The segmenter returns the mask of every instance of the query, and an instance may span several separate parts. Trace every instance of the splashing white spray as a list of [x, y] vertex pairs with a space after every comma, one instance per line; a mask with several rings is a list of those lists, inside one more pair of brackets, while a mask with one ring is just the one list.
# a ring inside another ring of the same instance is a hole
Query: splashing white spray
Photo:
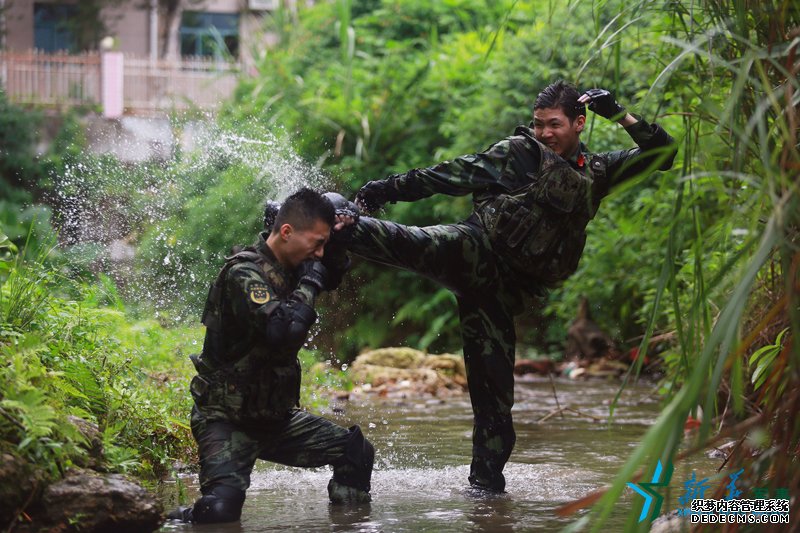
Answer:
[[[266, 199], [281, 200], [302, 186], [323, 190], [330, 189], [330, 181], [322, 172], [298, 156], [285, 132], [273, 131], [254, 121], [226, 127], [208, 120], [173, 122], [171, 126], [175, 138], [184, 137], [180, 144], [174, 142], [165, 152], [164, 142], [159, 141], [157, 157], [145, 162], [125, 162], [114, 156], [85, 152], [67, 165], [61, 174], [52, 176], [55, 187], [51, 202], [57, 209], [62, 243], [86, 254], [87, 242], [99, 245], [95, 257], [81, 257], [79, 262], [94, 271], [110, 275], [128, 296], [172, 319], [195, 318], [207, 285], [226, 254], [237, 239], [254, 239]], [[106, 146], [132, 141], [117, 135], [98, 143]]]

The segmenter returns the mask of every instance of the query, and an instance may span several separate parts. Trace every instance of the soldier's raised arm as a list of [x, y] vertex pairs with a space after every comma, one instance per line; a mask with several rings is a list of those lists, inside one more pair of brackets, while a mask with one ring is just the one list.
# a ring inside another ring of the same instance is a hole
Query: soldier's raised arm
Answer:
[[672, 166], [677, 149], [674, 139], [659, 125], [645, 121], [640, 116], [629, 113], [614, 97], [613, 93], [605, 89], [589, 89], [577, 100], [587, 105], [588, 109], [605, 118], [619, 123], [631, 137], [636, 144], [635, 148], [604, 153], [607, 163], [608, 187], [642, 173], [657, 170], [669, 170]]
[[293, 350], [299, 349], [305, 342], [309, 330], [317, 317], [314, 307], [316, 298], [322, 290], [326, 290], [328, 274], [327, 269], [318, 261], [307, 260], [299, 266], [299, 280], [296, 288], [284, 299], [279, 298], [276, 291], [252, 264], [243, 264], [233, 267], [228, 276], [228, 287], [232, 311], [236, 319], [248, 322], [251, 326], [250, 331], [263, 335], [261, 341]]

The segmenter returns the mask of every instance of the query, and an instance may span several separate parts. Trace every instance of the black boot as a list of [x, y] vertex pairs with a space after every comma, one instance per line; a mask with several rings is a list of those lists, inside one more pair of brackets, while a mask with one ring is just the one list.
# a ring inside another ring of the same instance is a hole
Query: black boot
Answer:
[[165, 517], [169, 520], [176, 520], [187, 523], [192, 523], [192, 514], [193, 508], [181, 506], [169, 512]]

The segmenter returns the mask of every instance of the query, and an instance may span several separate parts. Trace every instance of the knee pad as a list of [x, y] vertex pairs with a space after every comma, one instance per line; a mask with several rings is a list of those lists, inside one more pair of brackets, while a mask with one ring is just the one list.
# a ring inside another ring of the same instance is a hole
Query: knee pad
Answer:
[[245, 497], [244, 491], [230, 487], [220, 485], [214, 487], [206, 494], [196, 501], [192, 509], [191, 517], [191, 521], [195, 523], [211, 523], [232, 522], [239, 521]]
[[344, 461], [340, 468], [334, 468], [333, 480], [339, 484], [357, 488], [366, 492], [370, 492], [370, 483], [374, 460], [374, 447], [366, 440], [358, 425], [349, 428], [351, 433], [345, 449]]

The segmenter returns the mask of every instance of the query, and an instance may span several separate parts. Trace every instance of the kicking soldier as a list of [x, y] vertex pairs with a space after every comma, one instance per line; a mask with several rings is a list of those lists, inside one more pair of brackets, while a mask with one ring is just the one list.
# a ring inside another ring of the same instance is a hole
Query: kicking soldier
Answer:
[[[436, 194], [473, 195], [474, 212], [463, 222], [425, 227], [411, 227], [362, 215], [354, 229], [349, 250], [367, 259], [422, 274], [452, 290], [458, 303], [465, 362], [474, 417], [472, 459], [469, 482], [475, 488], [502, 493], [505, 488], [504, 467], [516, 442], [511, 412], [514, 401], [515, 330], [513, 316], [522, 310], [522, 293], [540, 295], [575, 271], [585, 244], [585, 229], [610, 187], [639, 173], [670, 169], [675, 155], [674, 140], [660, 127], [629, 114], [606, 89], [592, 89], [581, 95], [576, 88], [559, 80], [546, 88], [535, 99], [532, 127], [518, 127], [513, 135], [495, 143], [483, 152], [366, 183], [356, 194], [355, 202], [365, 213], [373, 213], [388, 202], [413, 201]], [[586, 103], [592, 111], [623, 126], [638, 148], [593, 154], [579, 141], [586, 122]]]

